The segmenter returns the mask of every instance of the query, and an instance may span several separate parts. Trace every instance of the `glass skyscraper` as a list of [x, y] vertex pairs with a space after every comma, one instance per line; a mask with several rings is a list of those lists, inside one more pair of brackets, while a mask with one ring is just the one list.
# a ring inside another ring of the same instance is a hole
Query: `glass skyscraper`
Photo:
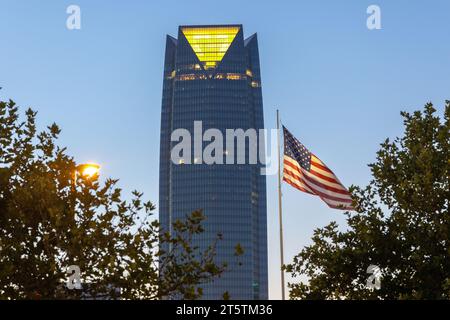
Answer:
[[[170, 154], [172, 147], [178, 142], [171, 142], [171, 133], [178, 128], [187, 129], [194, 138], [194, 121], [201, 121], [203, 130], [214, 128], [225, 134], [226, 129], [264, 129], [260, 68], [257, 35], [253, 35], [244, 40], [242, 25], [213, 25], [209, 26], [179, 26], [178, 39], [167, 35], [165, 57], [161, 121], [159, 202], [160, 221], [164, 230], [170, 230], [171, 223], [200, 208], [206, 217], [204, 224], [205, 231], [195, 244], [204, 249], [213, 242], [217, 234], [221, 234], [223, 239], [217, 243], [217, 261], [228, 263], [228, 269], [221, 277], [203, 286], [203, 299], [221, 299], [224, 292], [228, 292], [231, 299], [268, 299], [266, 196], [266, 178], [260, 171], [262, 164], [205, 164], [192, 154], [191, 164], [181, 163], [172, 163]], [[245, 254], [238, 259], [242, 264], [238, 265], [234, 252], [237, 244], [242, 246]], [[230, 150], [223, 149], [224, 159]], [[247, 143], [246, 150], [248, 156], [249, 147]]]

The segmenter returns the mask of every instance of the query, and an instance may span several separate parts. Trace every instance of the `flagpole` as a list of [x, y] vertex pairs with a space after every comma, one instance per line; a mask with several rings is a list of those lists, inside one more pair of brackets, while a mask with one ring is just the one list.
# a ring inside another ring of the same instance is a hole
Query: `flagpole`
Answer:
[[285, 300], [285, 283], [283, 267], [284, 263], [284, 259], [283, 236], [282, 213], [282, 203], [281, 180], [281, 156], [280, 133], [280, 126], [279, 111], [277, 108], [277, 123], [278, 157], [278, 189], [279, 211], [279, 223], [280, 231], [279, 229], [280, 239], [280, 261], [281, 265], [280, 269], [281, 273], [281, 286], [282, 300]]

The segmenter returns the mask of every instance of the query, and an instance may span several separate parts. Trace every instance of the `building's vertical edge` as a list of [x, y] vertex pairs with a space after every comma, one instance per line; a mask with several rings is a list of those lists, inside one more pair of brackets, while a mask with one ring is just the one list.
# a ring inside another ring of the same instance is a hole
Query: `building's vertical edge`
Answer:
[[[169, 199], [170, 193], [170, 165], [170, 135], [172, 130], [171, 125], [173, 93], [175, 62], [177, 43], [173, 37], [167, 36], [166, 40], [165, 57], [163, 76], [163, 88], [161, 114], [160, 148], [159, 193], [159, 219], [163, 232], [170, 230], [170, 203]], [[163, 243], [162, 250], [166, 251], [168, 250]]]
[[[267, 237], [267, 211], [266, 188], [266, 176], [261, 174], [262, 165], [260, 164], [257, 169], [256, 176], [258, 200], [258, 207], [256, 220], [257, 224], [256, 228], [258, 243], [255, 249], [256, 253], [257, 278], [255, 279], [258, 283], [258, 289], [255, 293], [255, 299], [268, 299], [268, 268]], [[256, 129], [264, 129], [263, 102], [261, 84], [261, 76], [259, 55], [257, 35], [255, 34], [246, 40], [246, 47], [249, 65], [252, 75], [250, 82], [251, 97], [254, 108], [254, 124]], [[265, 147], [259, 144], [260, 149]]]

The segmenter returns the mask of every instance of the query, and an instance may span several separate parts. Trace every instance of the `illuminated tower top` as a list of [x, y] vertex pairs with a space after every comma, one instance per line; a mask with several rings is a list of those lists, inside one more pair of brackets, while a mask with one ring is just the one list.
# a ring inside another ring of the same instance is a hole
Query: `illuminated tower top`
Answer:
[[184, 26], [180, 28], [198, 58], [203, 64], [205, 69], [215, 68], [220, 61], [221, 61], [240, 29], [240, 26], [234, 25], [229, 26], [208, 26], [204, 27], [196, 26]]

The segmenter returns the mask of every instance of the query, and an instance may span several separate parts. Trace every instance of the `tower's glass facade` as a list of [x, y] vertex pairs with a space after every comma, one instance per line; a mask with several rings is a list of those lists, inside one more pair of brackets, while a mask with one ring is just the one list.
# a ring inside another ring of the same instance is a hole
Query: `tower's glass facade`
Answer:
[[[262, 164], [205, 164], [196, 158], [193, 150], [191, 164], [172, 163], [170, 155], [171, 147], [178, 142], [171, 142], [171, 133], [178, 128], [187, 129], [194, 138], [194, 121], [202, 121], [203, 132], [211, 128], [219, 129], [225, 138], [225, 129], [264, 129], [260, 70], [257, 38], [256, 34], [244, 40], [242, 25], [223, 25], [219, 26], [179, 26], [178, 39], [167, 35], [165, 58], [161, 126], [160, 157], [160, 219], [163, 229], [170, 230], [171, 223], [200, 208], [206, 217], [205, 231], [196, 245], [206, 249], [220, 232], [224, 240], [218, 242], [217, 253], [218, 262], [228, 262], [228, 270], [212, 283], [203, 286], [203, 299], [220, 299], [226, 290], [232, 299], [268, 299], [266, 197], [266, 180], [260, 171]], [[238, 243], [244, 248], [244, 254], [239, 260], [242, 264], [238, 266], [234, 248]], [[224, 150], [224, 163], [226, 155], [229, 150]]]

